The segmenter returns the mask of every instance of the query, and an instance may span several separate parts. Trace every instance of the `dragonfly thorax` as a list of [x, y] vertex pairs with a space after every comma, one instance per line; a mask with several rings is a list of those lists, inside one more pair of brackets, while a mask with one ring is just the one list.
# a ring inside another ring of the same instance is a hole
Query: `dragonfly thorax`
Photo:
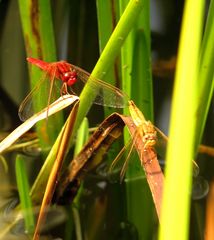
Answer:
[[154, 128], [154, 127], [150, 121], [145, 121], [143, 124], [143, 133], [144, 131], [143, 140], [144, 144], [145, 142], [145, 147], [153, 147], [156, 143], [157, 138], [156, 131]]
[[77, 75], [76, 71], [68, 71], [70, 72], [66, 72], [62, 74], [61, 78], [63, 82], [64, 82], [69, 86], [73, 85], [77, 80]]
[[156, 143], [156, 134], [150, 133], [149, 135], [148, 133], [144, 135], [143, 138], [143, 142], [148, 146], [154, 146]]

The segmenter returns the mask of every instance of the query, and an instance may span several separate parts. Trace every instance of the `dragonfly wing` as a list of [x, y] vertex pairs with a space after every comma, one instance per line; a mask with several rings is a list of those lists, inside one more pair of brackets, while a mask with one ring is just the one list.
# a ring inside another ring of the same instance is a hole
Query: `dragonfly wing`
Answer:
[[129, 100], [128, 96], [119, 89], [113, 86], [112, 85], [97, 79], [93, 77], [88, 73], [82, 69], [72, 65], [72, 67], [77, 73], [77, 78], [78, 82], [83, 83], [83, 87], [87, 82], [89, 78], [90, 80], [88, 88], [89, 87], [93, 96], [93, 93], [96, 97], [93, 101], [94, 103], [99, 105], [117, 108], [123, 108], [127, 106], [128, 106], [128, 102]]
[[168, 139], [168, 138], [159, 128], [155, 127], [155, 129], [157, 133], [157, 141], [155, 147], [159, 156], [163, 159], [165, 160], [166, 150]]
[[22, 102], [19, 107], [18, 113], [19, 117], [23, 122], [32, 116], [34, 111], [33, 110], [33, 100], [34, 96], [36, 96], [40, 90], [40, 88], [42, 85], [45, 79], [46, 78], [44, 78], [39, 81], [39, 82], [31, 91], [25, 98]]
[[57, 68], [55, 64], [51, 69], [51, 73], [50, 71], [48, 75], [50, 75], [50, 81], [46, 81], [50, 84], [46, 84], [49, 85], [48, 88], [46, 88], [48, 91], [48, 95], [45, 96], [48, 96], [47, 105], [46, 104], [47, 108], [47, 116], [48, 118], [48, 113], [50, 104], [54, 102], [54, 101], [60, 97], [61, 92], [58, 88], [57, 90], [57, 85], [55, 79], [57, 78], [55, 78], [57, 70]]
[[[21, 104], [19, 108], [19, 116], [22, 121], [24, 121], [32, 116], [35, 112], [39, 112], [40, 111], [49, 105], [59, 97], [60, 97], [60, 90], [55, 83], [55, 78], [54, 74], [50, 76], [49, 72], [44, 72], [40, 81], [26, 97]], [[44, 95], [49, 96], [47, 100], [48, 101], [43, 101], [44, 97]], [[36, 102], [36, 104], [33, 103]]]
[[[155, 146], [159, 156], [164, 160], [165, 160], [166, 154], [166, 150], [168, 139], [168, 138], [161, 130], [156, 127], [155, 128], [157, 132], [157, 136], [158, 140]], [[199, 172], [199, 167], [195, 161], [193, 159], [193, 175], [194, 177], [198, 176]]]

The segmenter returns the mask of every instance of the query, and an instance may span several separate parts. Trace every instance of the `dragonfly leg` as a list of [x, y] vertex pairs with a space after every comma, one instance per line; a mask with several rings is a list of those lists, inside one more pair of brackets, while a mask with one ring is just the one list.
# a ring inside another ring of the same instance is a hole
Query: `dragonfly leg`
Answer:
[[68, 84], [64, 83], [63, 84], [60, 91], [60, 95], [62, 96], [66, 94], [70, 94], [68, 92], [67, 85]]

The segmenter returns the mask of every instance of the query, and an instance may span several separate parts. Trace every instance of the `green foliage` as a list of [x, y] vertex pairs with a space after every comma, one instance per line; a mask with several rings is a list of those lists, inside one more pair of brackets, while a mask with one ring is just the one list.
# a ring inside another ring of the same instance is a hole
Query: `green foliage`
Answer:
[[16, 172], [17, 186], [18, 188], [21, 205], [21, 209], [23, 213], [25, 222], [25, 231], [31, 234], [33, 233], [35, 225], [34, 219], [34, 215], [33, 213], [31, 200], [29, 192], [30, 191], [29, 188], [28, 178], [25, 164], [25, 157], [21, 155], [17, 155], [16, 160]]
[[[25, 47], [27, 56], [42, 59], [48, 61], [56, 61], [56, 51], [52, 20], [50, 1], [49, 0], [32, 2], [31, 0], [25, 1], [19, 0], [19, 6], [22, 25], [23, 34], [25, 42]], [[37, 130], [42, 146], [44, 149], [50, 146], [55, 141], [56, 137], [59, 132], [62, 125], [62, 115], [60, 113], [49, 119], [49, 125], [45, 120], [41, 123], [37, 124]], [[33, 107], [36, 112], [41, 109], [45, 102], [47, 102], [49, 92], [48, 88], [50, 84], [48, 81], [44, 81], [42, 87], [43, 91], [38, 93], [38, 95], [34, 97], [33, 102]], [[36, 85], [43, 75], [41, 71], [35, 66], [29, 66], [29, 69], [31, 81], [32, 91]]]
[[[32, 1], [19, 0], [19, 10], [25, 47], [21, 54], [51, 62], [57, 61], [59, 55], [71, 59], [73, 63], [85, 68], [93, 66], [92, 76], [105, 81], [120, 88], [133, 100], [148, 120], [154, 121], [155, 100], [157, 96], [153, 96], [153, 88], [150, 16], [150, 1], [146, 0], [96, 1], [96, 7], [87, 1], [52, 1], [46, 0]], [[170, 119], [170, 127], [169, 144], [167, 152], [166, 182], [164, 188], [163, 206], [159, 239], [188, 239], [189, 230], [190, 200], [192, 169], [192, 160], [195, 156], [205, 130], [208, 113], [213, 95], [214, 29], [214, 0], [210, 1], [208, 16], [204, 16], [204, 1], [186, 0], [180, 41], [173, 97], [172, 112]], [[113, 229], [113, 240], [125, 235], [124, 239], [156, 239], [157, 221], [150, 189], [148, 187], [146, 176], [141, 167], [138, 156], [131, 157], [124, 185], [117, 185], [106, 180], [108, 176], [102, 180], [108, 182], [108, 189], [102, 192], [102, 197], [98, 198], [98, 192], [94, 193], [93, 199], [98, 210], [92, 214], [94, 218], [100, 218], [99, 212], [105, 214], [105, 227]], [[41, 204], [43, 193], [59, 148], [63, 131], [63, 113], [61, 112], [37, 125], [36, 132], [43, 153], [38, 162], [44, 162], [30, 190], [28, 184], [24, 159], [18, 154], [16, 158], [16, 171], [18, 188], [22, 210], [32, 209], [32, 204]], [[103, 111], [89, 112], [96, 94], [90, 91], [90, 82], [94, 80], [90, 78], [80, 96], [80, 103], [73, 133], [72, 133], [68, 159], [72, 159], [81, 149], [89, 134], [89, 130], [92, 125], [103, 119]], [[81, 202], [85, 195], [83, 183], [75, 202], [78, 207], [74, 210], [69, 206], [68, 210], [75, 215], [75, 221], [70, 219], [70, 224], [66, 230], [67, 239], [71, 239], [75, 230], [80, 240], [84, 228], [85, 220], [78, 211], [82, 211]], [[33, 106], [36, 111], [47, 102], [49, 82], [45, 81], [42, 91], [33, 99]], [[32, 91], [44, 73], [36, 67], [29, 65], [29, 69]], [[33, 226], [33, 212], [25, 216], [26, 230], [31, 233]], [[115, 156], [119, 146], [115, 144], [107, 154], [110, 160]], [[200, 226], [200, 236], [203, 236], [204, 226], [204, 218], [197, 215]], [[104, 108], [104, 115], [107, 116], [115, 110]], [[124, 143], [131, 137], [125, 132]], [[158, 85], [165, 84], [163, 79], [158, 79]], [[103, 229], [91, 230], [95, 235]], [[129, 115], [128, 109], [124, 109], [124, 114]], [[15, 64], [21, 68], [21, 60]], [[46, 149], [51, 149], [46, 158]], [[205, 19], [205, 28], [203, 32], [203, 19]], [[99, 50], [100, 58], [96, 59]], [[69, 231], [71, 224], [73, 232]], [[98, 25], [95, 24], [96, 15]], [[107, 198], [109, 205], [105, 205]], [[4, 58], [1, 62], [3, 68]], [[10, 64], [8, 72], [12, 69]], [[194, 228], [193, 233], [198, 234]]]
[[[199, 1], [197, 2], [189, 0], [185, 4], [179, 48], [174, 90], [173, 96], [171, 120], [170, 121], [170, 127], [169, 142], [167, 150], [167, 156], [166, 177], [164, 186], [163, 205], [161, 218], [160, 233], [159, 239], [165, 240], [168, 239], [188, 239], [188, 222], [190, 211], [190, 198], [189, 193], [191, 190], [192, 166], [192, 160], [194, 156], [195, 132], [197, 119], [195, 115], [195, 109], [197, 108], [198, 100], [198, 88], [199, 64], [200, 48], [202, 33], [204, 5], [204, 1]], [[191, 38], [194, 39], [190, 46], [189, 42]]]

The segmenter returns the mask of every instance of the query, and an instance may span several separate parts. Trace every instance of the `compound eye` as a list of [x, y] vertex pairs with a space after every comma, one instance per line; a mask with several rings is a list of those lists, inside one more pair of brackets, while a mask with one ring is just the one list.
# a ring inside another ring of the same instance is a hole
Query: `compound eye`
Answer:
[[68, 80], [69, 80], [71, 76], [71, 72], [65, 72], [67, 73], [63, 73], [61, 78], [63, 82], [68, 82]]
[[67, 84], [69, 86], [73, 85], [77, 80], [77, 74], [75, 70], [67, 72], [66, 72], [62, 74], [61, 79], [61, 80]]
[[76, 77], [70, 77], [68, 81], [67, 82], [68, 87], [69, 86], [73, 85], [76, 81], [77, 80]]

